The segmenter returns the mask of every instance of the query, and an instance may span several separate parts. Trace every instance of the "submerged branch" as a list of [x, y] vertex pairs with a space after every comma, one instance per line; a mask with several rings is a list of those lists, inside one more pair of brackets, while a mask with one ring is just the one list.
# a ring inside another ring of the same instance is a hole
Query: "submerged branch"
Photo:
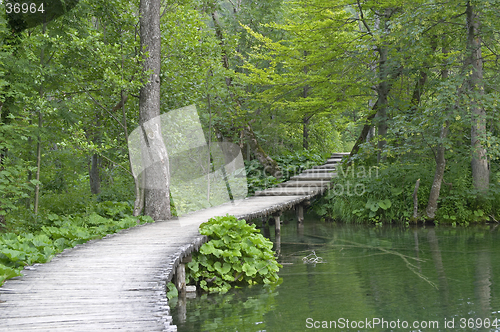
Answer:
[[[401, 258], [405, 263], [409, 270], [416, 274], [420, 278], [435, 288], [438, 289], [437, 285], [430, 280], [424, 275], [418, 271], [418, 267], [409, 261], [412, 260], [418, 262], [424, 262], [427, 260], [419, 258], [405, 255], [393, 250], [387, 249], [380, 247], [363, 244], [348, 240], [338, 239], [339, 240], [348, 244], [335, 244], [331, 243], [323, 244], [322, 245], [334, 247], [351, 248], [361, 248], [365, 249], [378, 250], [385, 254], [395, 255]], [[313, 236], [317, 238], [322, 238], [331, 240], [331, 238], [323, 237], [317, 235]]]
[[370, 249], [379, 250], [385, 253], [395, 255], [400, 257], [406, 264], [410, 271], [414, 273], [423, 280], [430, 284], [434, 288], [438, 289], [437, 285], [428, 279], [428, 278], [418, 271], [418, 267], [411, 263], [408, 259], [412, 259], [419, 262], [425, 262], [425, 260], [418, 258], [405, 255], [395, 251], [386, 249], [384, 248], [366, 245], [347, 240], [340, 240], [345, 242], [350, 243], [358, 247]]

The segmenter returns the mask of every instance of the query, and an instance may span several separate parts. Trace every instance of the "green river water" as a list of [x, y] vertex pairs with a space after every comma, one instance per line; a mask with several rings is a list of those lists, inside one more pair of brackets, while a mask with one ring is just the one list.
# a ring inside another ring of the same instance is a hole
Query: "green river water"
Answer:
[[[212, 331], [266, 331], [275, 332], [328, 330], [345, 331], [500, 331], [500, 226], [494, 225], [471, 226], [466, 228], [378, 226], [325, 223], [309, 216], [301, 228], [293, 220], [282, 226], [279, 260], [284, 266], [280, 271], [281, 284], [271, 288], [256, 286], [235, 290], [223, 295], [205, 295], [192, 299], [171, 301], [172, 315], [179, 332]], [[276, 240], [272, 230], [271, 239]]]

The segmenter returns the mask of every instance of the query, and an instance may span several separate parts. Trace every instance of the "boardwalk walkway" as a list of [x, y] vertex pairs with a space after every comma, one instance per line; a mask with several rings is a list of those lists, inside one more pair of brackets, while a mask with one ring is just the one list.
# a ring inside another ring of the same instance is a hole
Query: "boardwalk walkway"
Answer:
[[27, 267], [23, 272], [24, 276], [8, 280], [0, 290], [0, 331], [62, 331], [66, 332], [116, 330], [145, 332], [160, 331], [175, 331], [165, 293], [166, 283], [171, 280], [173, 272], [181, 259], [200, 247], [207, 239], [198, 233], [199, 225], [214, 216], [229, 214], [248, 219], [267, 216], [292, 207], [324, 191], [336, 163], [342, 155], [336, 154], [324, 165], [307, 171], [276, 188], [260, 192], [257, 196], [197, 212], [172, 220], [135, 227], [64, 251], [48, 263]]

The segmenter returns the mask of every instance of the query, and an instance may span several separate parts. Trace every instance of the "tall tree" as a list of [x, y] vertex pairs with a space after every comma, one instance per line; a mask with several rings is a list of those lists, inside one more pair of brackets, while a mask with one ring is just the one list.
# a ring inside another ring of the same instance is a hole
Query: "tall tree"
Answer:
[[143, 67], [144, 72], [148, 74], [146, 84], [140, 89], [139, 121], [147, 149], [144, 153], [149, 155], [145, 157], [154, 162], [151, 166], [144, 170], [145, 184], [144, 196], [145, 214], [150, 216], [155, 220], [166, 220], [171, 218], [169, 188], [170, 184], [169, 171], [169, 159], [163, 139], [160, 118], [160, 82], [161, 60], [161, 41], [160, 16], [161, 0], [140, 0], [140, 33], [141, 49], [144, 58]]
[[[432, 183], [426, 210], [426, 217], [432, 220], [435, 218], [438, 207], [438, 200], [440, 193], [441, 187], [444, 177], [446, 163], [445, 156], [445, 140], [449, 131], [450, 122], [447, 117], [441, 128], [439, 139], [436, 149], [435, 158], [436, 166], [433, 183]], [[444, 82], [449, 78], [449, 70], [444, 63], [441, 73], [441, 77]], [[445, 57], [448, 53], [447, 46], [443, 44], [442, 52]], [[425, 83], [424, 79], [418, 81], [417, 85], [422, 88]], [[450, 106], [446, 106], [444, 111], [446, 116], [450, 111]], [[446, 39], [444, 37], [442, 42], [446, 43]], [[422, 79], [425, 76], [421, 76]]]
[[483, 71], [483, 60], [481, 52], [480, 20], [478, 12], [472, 1], [467, 1], [466, 13], [467, 17], [467, 51], [468, 53], [467, 64], [473, 68], [468, 80], [471, 102], [471, 114], [472, 118], [471, 135], [472, 159], [471, 165], [472, 171], [473, 184], [476, 190], [483, 194], [487, 192], [489, 184], [489, 167], [487, 153], [483, 144], [486, 140], [486, 111], [479, 101], [484, 94]]
[[[245, 121], [241, 130], [242, 135], [246, 140], [253, 151], [255, 156], [264, 167], [264, 168], [268, 173], [277, 178], [281, 178], [281, 171], [276, 161], [269, 156], [261, 146], [257, 136], [252, 127], [252, 123], [256, 120], [254, 119]], [[215, 28], [216, 35], [220, 41], [222, 52], [222, 63], [227, 72], [230, 72], [230, 67], [227, 47], [222, 27], [218, 19], [218, 14], [215, 9], [216, 7], [214, 3], [210, 7], [211, 11], [210, 15]], [[236, 90], [234, 86], [232, 77], [226, 76], [225, 81], [236, 113], [242, 110], [243, 106], [239, 96], [236, 94]], [[241, 1], [237, 5], [233, 6], [233, 12], [237, 15], [241, 7]]]

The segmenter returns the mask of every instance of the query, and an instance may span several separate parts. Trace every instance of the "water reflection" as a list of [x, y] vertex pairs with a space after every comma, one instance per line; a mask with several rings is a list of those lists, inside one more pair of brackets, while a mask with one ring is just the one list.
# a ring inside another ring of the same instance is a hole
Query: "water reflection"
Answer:
[[233, 290], [223, 295], [203, 295], [194, 299], [187, 299], [186, 311], [188, 315], [182, 317], [178, 316], [185, 314], [179, 305], [178, 301], [186, 301], [186, 299], [175, 299], [170, 302], [171, 307], [175, 307], [173, 311], [174, 322], [178, 327], [178, 331], [221, 331], [225, 332], [244, 331], [250, 331], [254, 332], [263, 331], [271, 331], [266, 328], [266, 323], [264, 319], [267, 313], [275, 310], [275, 299], [278, 294], [277, 287], [262, 286], [258, 285], [242, 290]]
[[[273, 290], [256, 287], [238, 290], [227, 295], [209, 296], [187, 301], [186, 318], [185, 324], [175, 320], [179, 331], [307, 331], [317, 322], [321, 327], [324, 322], [337, 324], [337, 330], [350, 331], [424, 331], [500, 331], [490, 325], [500, 317], [500, 300], [493, 295], [500, 293], [499, 281], [500, 267], [496, 262], [500, 262], [500, 233], [492, 226], [479, 226], [466, 228], [430, 227], [425, 228], [383, 227], [324, 223], [306, 218], [302, 226], [292, 223], [282, 225], [280, 242], [281, 254], [279, 259], [285, 267], [279, 272], [284, 281]], [[372, 322], [374, 318], [387, 322], [385, 326], [342, 328], [339, 323]], [[304, 257], [321, 257], [321, 264], [305, 261]], [[391, 322], [399, 321], [401, 328], [387, 326]], [[484, 328], [484, 321], [489, 317], [490, 327]], [[402, 328], [402, 322], [408, 322], [409, 328]], [[421, 324], [418, 328], [411, 327], [415, 322]], [[273, 228], [270, 235], [275, 241]], [[431, 329], [431, 321], [437, 324]]]

